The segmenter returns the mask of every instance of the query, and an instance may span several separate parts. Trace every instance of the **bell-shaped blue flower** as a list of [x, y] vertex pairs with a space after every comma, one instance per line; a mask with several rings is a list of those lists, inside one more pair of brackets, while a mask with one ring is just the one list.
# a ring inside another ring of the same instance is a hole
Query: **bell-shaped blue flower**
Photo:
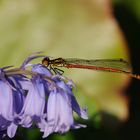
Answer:
[[[17, 117], [18, 112], [19, 114], [23, 105], [23, 100], [21, 99], [23, 95], [18, 89], [19, 89], [19, 85], [14, 81], [15, 77], [10, 76], [12, 77], [9, 78], [5, 76], [5, 72], [2, 70], [4, 69], [0, 69], [0, 107], [0, 131], [7, 130], [7, 134], [9, 137], [13, 137], [15, 134], [17, 127], [17, 125], [15, 123], [17, 123], [16, 120], [18, 116]], [[14, 127], [12, 127], [12, 129], [11, 128], [12, 124], [14, 124]]]
[[45, 99], [45, 93], [44, 86], [40, 78], [39, 77], [35, 77], [31, 79], [30, 88], [28, 91], [28, 93], [25, 100], [24, 105], [21, 112], [22, 116], [22, 119], [21, 124], [25, 127], [30, 127], [32, 124], [32, 120], [34, 120], [34, 121], [38, 118], [43, 116], [44, 115]]
[[[47, 122], [42, 122], [46, 124], [42, 125], [40, 125], [41, 131], [45, 132], [44, 133], [43, 137], [45, 138], [46, 137], [50, 134], [54, 132], [63, 133], [67, 132], [70, 128], [76, 129], [82, 127], [86, 127], [86, 126], [81, 124], [77, 124], [74, 122], [73, 111], [77, 110], [76, 111], [81, 118], [87, 119], [87, 116], [86, 111], [85, 111], [81, 109], [80, 108], [76, 100], [72, 95], [72, 92], [70, 88], [65, 82], [61, 80], [57, 77], [57, 79], [55, 76], [54, 80], [56, 83], [57, 87], [52, 90], [48, 98], [47, 109]], [[71, 93], [69, 93], [70, 91]], [[74, 106], [76, 107], [73, 107]], [[76, 108], [78, 109], [75, 109]], [[73, 110], [74, 109], [76, 110]]]
[[[48, 91], [49, 92], [47, 88], [47, 81], [45, 81], [42, 77], [42, 76], [43, 75], [50, 76], [51, 76], [51, 72], [46, 68], [42, 65], [38, 64], [34, 64], [33, 66], [32, 64], [32, 72], [36, 72], [38, 75], [32, 77], [29, 82], [27, 83], [31, 85], [25, 90], [29, 90], [28, 91], [24, 104], [24, 105], [21, 112], [21, 119], [22, 117], [20, 124], [25, 127], [29, 127], [31, 126], [33, 122], [37, 122], [36, 123], [40, 121], [40, 119], [44, 118], [46, 114], [45, 110], [46, 100], [46, 95], [48, 95]], [[39, 75], [39, 74], [43, 74], [42, 75]]]
[[[73, 111], [77, 113], [79, 117], [83, 118], [84, 119], [88, 119], [87, 113], [87, 109], [81, 109], [75, 97], [74, 96], [73, 92], [72, 91], [73, 87], [75, 86], [73, 82], [70, 80], [64, 77], [60, 76], [55, 76], [54, 79], [59, 87], [63, 89], [65, 92], [66, 93], [67, 93], [69, 100], [71, 103]], [[67, 83], [63, 81], [65, 80], [69, 80], [68, 81]], [[60, 79], [64, 79], [64, 80], [60, 80]]]
[[0, 81], [0, 115], [7, 120], [12, 121], [13, 119], [13, 112], [14, 114], [13, 105], [13, 92], [11, 87], [8, 83], [1, 80]]

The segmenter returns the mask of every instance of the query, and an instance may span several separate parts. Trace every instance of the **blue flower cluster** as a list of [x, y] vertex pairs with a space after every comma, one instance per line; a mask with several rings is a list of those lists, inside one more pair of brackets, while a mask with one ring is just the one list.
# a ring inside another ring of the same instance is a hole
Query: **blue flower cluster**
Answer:
[[43, 138], [45, 138], [52, 133], [58, 132], [59, 133], [64, 133], [71, 129], [75, 129], [87, 126], [74, 122], [73, 112], [77, 112], [78, 116], [84, 119], [88, 119], [86, 109], [81, 109], [74, 96], [72, 90], [74, 86], [73, 82], [67, 78], [61, 75], [57, 74], [53, 74], [48, 68], [48, 67], [41, 64], [28, 64], [31, 60], [42, 56], [37, 55], [32, 55], [27, 58], [23, 63], [20, 68], [12, 68], [6, 67], [0, 69], [0, 132], [1, 138], [8, 135], [11, 138], [15, 136], [18, 126], [24, 127], [26, 128], [30, 128], [34, 126], [38, 127], [43, 134]]

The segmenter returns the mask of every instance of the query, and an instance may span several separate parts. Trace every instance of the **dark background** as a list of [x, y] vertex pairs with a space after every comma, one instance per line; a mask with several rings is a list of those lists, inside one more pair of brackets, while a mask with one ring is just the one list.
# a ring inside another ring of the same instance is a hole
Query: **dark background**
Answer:
[[[130, 52], [130, 57], [132, 64], [134, 73], [138, 73], [140, 74], [140, 35], [140, 24], [139, 20], [129, 8], [125, 5], [119, 4], [121, 5], [114, 5], [114, 14], [124, 34], [128, 44]], [[132, 79], [131, 84], [127, 92], [128, 93], [127, 96], [129, 96], [130, 101], [129, 108], [130, 113], [129, 120], [123, 125], [119, 131], [120, 139], [125, 140], [123, 139], [132, 140], [140, 140], [140, 81], [135, 79]]]

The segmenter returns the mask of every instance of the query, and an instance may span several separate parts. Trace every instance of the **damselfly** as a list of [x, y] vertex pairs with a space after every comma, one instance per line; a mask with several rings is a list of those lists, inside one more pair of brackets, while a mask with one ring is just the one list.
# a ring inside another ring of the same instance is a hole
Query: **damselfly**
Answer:
[[88, 60], [84, 59], [70, 58], [65, 58], [67, 59], [62, 58], [50, 59], [50, 57], [46, 57], [42, 60], [42, 64], [46, 65], [48, 67], [56, 73], [59, 74], [63, 74], [64, 71], [60, 69], [58, 69], [58, 67], [75, 68], [88, 69], [101, 71], [105, 71], [117, 73], [122, 73], [126, 74], [131, 77], [138, 79], [140, 79], [140, 75], [134, 74], [131, 72], [132, 70], [130, 65], [126, 60], [122, 59], [94, 59]]

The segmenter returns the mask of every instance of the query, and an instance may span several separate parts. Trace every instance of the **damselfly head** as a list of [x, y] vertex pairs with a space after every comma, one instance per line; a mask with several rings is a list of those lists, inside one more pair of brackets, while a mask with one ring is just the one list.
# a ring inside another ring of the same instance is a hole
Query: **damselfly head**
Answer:
[[42, 60], [42, 64], [48, 66], [49, 66], [50, 59], [48, 58], [50, 57], [46, 57]]

